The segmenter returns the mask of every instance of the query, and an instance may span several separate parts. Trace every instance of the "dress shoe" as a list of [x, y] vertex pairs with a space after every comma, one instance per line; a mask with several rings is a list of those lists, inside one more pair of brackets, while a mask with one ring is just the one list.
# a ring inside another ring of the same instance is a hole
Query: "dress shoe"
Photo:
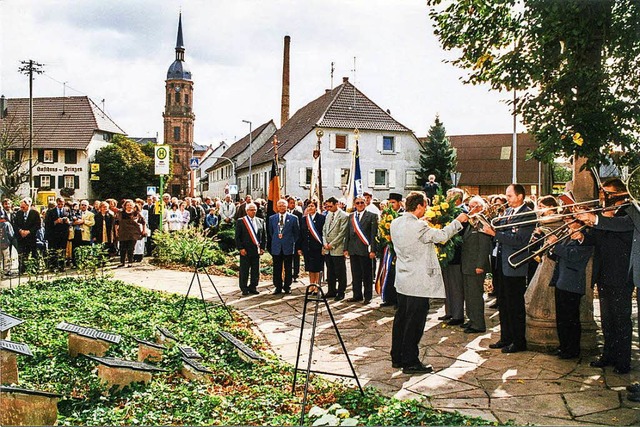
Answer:
[[257, 295], [261, 293], [258, 290], [254, 289], [249, 289], [249, 293], [255, 295]]
[[489, 345], [489, 348], [494, 349], [500, 349], [509, 346], [510, 344], [500, 341], [497, 342]]
[[351, 302], [359, 302], [364, 301], [360, 298], [361, 299], [355, 298], [351, 298], [346, 301]]
[[382, 307], [386, 307], [393, 306], [396, 304], [394, 302], [386, 301], [384, 302], [383, 302], [378, 306]]
[[626, 390], [631, 393], [640, 393], [640, 383], [636, 382], [626, 387]]
[[363, 301], [363, 305], [367, 305], [370, 304], [371, 300], [369, 299], [364, 299]]
[[612, 364], [602, 357], [600, 357], [595, 360], [590, 362], [590, 366], [596, 368], [603, 368]]
[[460, 325], [461, 328], [467, 328], [471, 327], [471, 322], [468, 321]]
[[452, 319], [452, 316], [450, 315], [445, 315], [438, 317], [438, 320], [442, 320], [441, 321]]
[[279, 289], [277, 289], [271, 294], [276, 295], [278, 295], [282, 293], [283, 291]]
[[526, 346], [522, 347], [516, 346], [515, 344], [511, 344], [507, 346], [502, 348], [501, 352], [504, 353], [515, 353], [523, 351], [526, 351]]
[[635, 402], [640, 402], [640, 392], [635, 392], [637, 393], [630, 393], [627, 395], [627, 399], [630, 401]]
[[486, 329], [477, 329], [470, 327], [468, 327], [464, 329], [464, 333], [470, 334], [471, 333], [482, 333], [486, 332]]
[[403, 368], [403, 373], [406, 374], [421, 374], [432, 373], [433, 369], [431, 365], [424, 365], [420, 363], [420, 364]]
[[340, 301], [344, 299], [346, 297], [343, 295], [339, 294], [335, 296], [334, 301]]
[[579, 357], [579, 353], [566, 353], [561, 351], [558, 355], [559, 359], [573, 359]]
[[630, 372], [630, 367], [615, 367], [612, 371], [616, 374], [622, 375], [626, 374]]
[[451, 319], [445, 323], [448, 325], [451, 326], [461, 325], [464, 323], [464, 319]]
[[285, 289], [284, 292], [286, 294], [290, 294], [292, 293], [291, 289]]
[[401, 368], [404, 366], [399, 362], [392, 362], [392, 368], [397, 369]]
[[244, 296], [248, 296], [250, 294], [249, 291], [242, 291], [242, 295]]
[[334, 298], [338, 295], [334, 292], [329, 292], [325, 294], [324, 293], [325, 297], [330, 298]]

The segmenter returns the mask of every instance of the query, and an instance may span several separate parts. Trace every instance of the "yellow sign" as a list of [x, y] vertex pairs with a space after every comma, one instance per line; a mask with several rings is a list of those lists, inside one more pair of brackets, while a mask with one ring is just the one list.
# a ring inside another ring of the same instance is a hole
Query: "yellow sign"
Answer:
[[154, 212], [157, 216], [158, 215], [162, 214], [162, 208], [163, 202], [161, 201], [156, 201], [155, 203], [155, 207]]
[[96, 173], [100, 171], [100, 164], [98, 163], [91, 163], [91, 173]]
[[99, 181], [100, 179], [99, 175], [92, 173], [90, 176], [90, 180], [93, 181]]

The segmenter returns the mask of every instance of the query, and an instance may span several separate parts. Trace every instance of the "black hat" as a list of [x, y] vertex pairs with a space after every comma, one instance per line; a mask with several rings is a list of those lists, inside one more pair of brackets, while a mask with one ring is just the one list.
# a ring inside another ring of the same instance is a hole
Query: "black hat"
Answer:
[[403, 197], [402, 196], [401, 194], [397, 193], [390, 193], [388, 199], [389, 200], [395, 200], [399, 202], [401, 202]]

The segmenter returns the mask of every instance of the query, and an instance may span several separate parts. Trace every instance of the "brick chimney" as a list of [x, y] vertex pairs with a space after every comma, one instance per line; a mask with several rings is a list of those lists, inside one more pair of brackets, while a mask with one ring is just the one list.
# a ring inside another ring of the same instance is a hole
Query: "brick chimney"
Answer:
[[349, 77], [343, 77], [343, 83], [347, 83], [349, 81]]
[[281, 128], [287, 122], [289, 118], [290, 96], [289, 94], [290, 90], [290, 36], [286, 35], [284, 38], [283, 72], [282, 79], [282, 87], [281, 110]]

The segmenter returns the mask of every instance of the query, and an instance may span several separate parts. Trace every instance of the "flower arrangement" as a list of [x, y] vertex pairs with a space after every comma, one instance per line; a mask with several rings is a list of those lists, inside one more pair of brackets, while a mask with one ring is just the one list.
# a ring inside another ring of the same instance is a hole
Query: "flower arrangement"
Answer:
[[394, 219], [398, 217], [399, 215], [390, 205], [381, 212], [378, 224], [378, 231], [376, 239], [379, 244], [381, 248], [388, 246], [393, 250], [393, 245], [391, 240], [390, 229], [391, 223]]
[[[440, 190], [433, 198], [432, 205], [427, 208], [424, 216], [430, 226], [437, 229], [441, 229], [451, 223], [462, 211], [456, 205], [458, 194], [451, 199], [446, 198]], [[456, 247], [462, 243], [462, 237], [457, 234], [443, 244], [436, 244], [436, 250], [440, 264], [443, 268], [452, 260], [455, 254]]]

